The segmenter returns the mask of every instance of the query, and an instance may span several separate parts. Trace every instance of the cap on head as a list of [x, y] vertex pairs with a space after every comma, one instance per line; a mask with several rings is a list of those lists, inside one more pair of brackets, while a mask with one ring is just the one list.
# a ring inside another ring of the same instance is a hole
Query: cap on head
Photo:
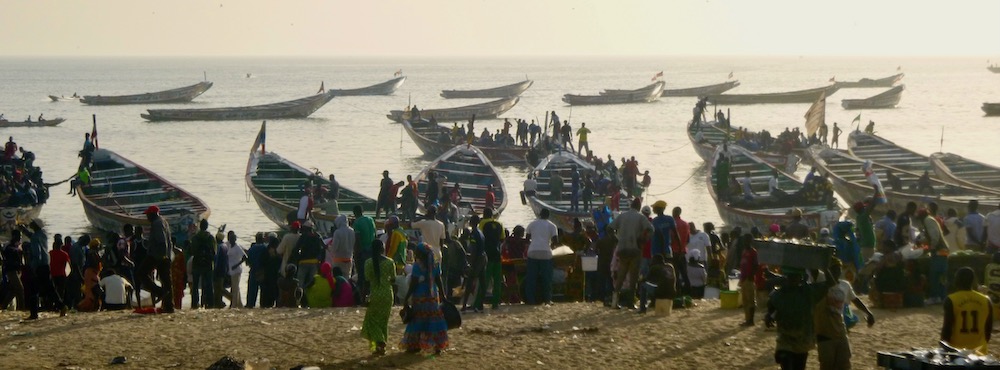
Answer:
[[663, 209], [664, 211], [667, 206], [667, 202], [666, 202], [662, 200], [657, 200], [659, 201], [654, 202], [652, 206], [652, 207], [655, 211], [657, 209], [662, 211]]
[[650, 206], [646, 205], [648, 206], [643, 206], [641, 210], [641, 213], [648, 216], [649, 215], [650, 215], [652, 211], [650, 207]]
[[819, 235], [829, 235], [830, 233], [829, 229], [827, 228], [822, 228], [819, 233], [821, 234]]
[[311, 228], [315, 227], [314, 226], [314, 222], [313, 224], [312, 220], [306, 220], [302, 225], [302, 227]]
[[301, 223], [298, 221], [293, 221], [290, 225], [290, 229], [294, 230], [298, 230], [301, 226]]
[[151, 214], [157, 214], [161, 211], [160, 210], [157, 205], [150, 205], [144, 212], [144, 214], [148, 215]]

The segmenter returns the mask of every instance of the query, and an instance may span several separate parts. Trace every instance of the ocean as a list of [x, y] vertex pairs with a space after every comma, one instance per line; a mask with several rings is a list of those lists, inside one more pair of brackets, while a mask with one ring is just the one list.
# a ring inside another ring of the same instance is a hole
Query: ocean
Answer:
[[[148, 108], [192, 108], [254, 105], [289, 100], [314, 94], [322, 83], [328, 88], [356, 88], [386, 81], [399, 69], [408, 79], [393, 96], [338, 97], [306, 119], [268, 121], [267, 149], [303, 166], [335, 174], [342, 185], [375, 198], [383, 169], [396, 181], [417, 173], [434, 158], [425, 158], [398, 124], [385, 118], [388, 111], [414, 104], [422, 108], [444, 108], [476, 103], [484, 100], [447, 100], [439, 97], [440, 90], [488, 88], [528, 79], [536, 81], [515, 107], [501, 117], [544, 120], [546, 111], [555, 111], [575, 128], [586, 121], [595, 156], [634, 157], [653, 178], [646, 204], [662, 199], [683, 209], [685, 221], [723, 223], [706, 188], [706, 166], [690, 146], [684, 131], [696, 98], [664, 98], [649, 104], [568, 107], [560, 100], [564, 93], [595, 94], [604, 88], [634, 89], [648, 84], [655, 73], [662, 71], [669, 89], [725, 82], [730, 72], [743, 84], [729, 93], [779, 92], [825, 86], [833, 76], [840, 81], [885, 77], [903, 71], [906, 90], [897, 109], [850, 111], [840, 108], [840, 99], [873, 96], [886, 88], [843, 89], [827, 98], [827, 124], [838, 122], [846, 131], [860, 112], [862, 124], [875, 120], [876, 133], [925, 155], [942, 150], [1000, 166], [999, 117], [984, 117], [980, 107], [985, 101], [1000, 101], [1000, 75], [987, 72], [982, 58], [714, 57], [600, 58], [571, 57], [556, 59], [508, 58], [499, 59], [137, 58], [0, 59], [4, 88], [0, 90], [0, 111], [9, 119], [64, 117], [69, 121], [52, 128], [0, 128], [3, 137], [12, 136], [18, 144], [34, 152], [49, 184], [74, 175], [84, 133], [91, 132], [91, 117], [96, 114], [100, 146], [135, 161], [204, 199], [212, 209], [210, 224], [236, 231], [246, 248], [255, 232], [279, 230], [258, 208], [243, 183], [248, 155], [261, 121], [183, 122], [148, 122], [138, 116]], [[193, 84], [206, 78], [215, 86], [188, 104], [89, 106], [73, 101], [51, 102], [46, 95], [116, 95], [158, 91]], [[722, 106], [730, 112], [734, 125], [779, 132], [786, 127], [802, 127], [809, 104]], [[78, 199], [67, 195], [68, 183], [55, 187], [41, 215], [51, 233], [104, 235], [89, 225]], [[501, 221], [508, 227], [529, 222], [535, 217], [516, 195], [529, 169], [520, 165], [499, 168], [511, 196]], [[495, 131], [503, 120], [482, 120], [475, 125]], [[840, 140], [846, 148], [846, 133]]]

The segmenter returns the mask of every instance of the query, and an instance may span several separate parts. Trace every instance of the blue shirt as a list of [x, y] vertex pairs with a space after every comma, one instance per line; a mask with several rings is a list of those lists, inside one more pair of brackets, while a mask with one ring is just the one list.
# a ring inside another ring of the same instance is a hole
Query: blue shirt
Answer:
[[48, 237], [44, 230], [33, 231], [30, 240], [30, 245], [27, 254], [28, 259], [27, 263], [31, 270], [33, 271], [39, 267], [49, 265], [48, 242]]
[[876, 222], [874, 226], [875, 230], [881, 230], [883, 234], [882, 240], [892, 240], [895, 233], [896, 225], [895, 221], [888, 217], [884, 217]]
[[253, 243], [247, 252], [247, 256], [248, 264], [251, 270], [253, 270], [259, 267], [263, 267], [260, 264], [264, 254], [267, 249], [267, 244], [262, 242], [262, 243]]
[[663, 215], [658, 215], [652, 219], [652, 223], [654, 230], [650, 252], [654, 255], [658, 254], [671, 255], [671, 235], [676, 232], [676, 225], [675, 221], [671, 216]]
[[985, 241], [983, 238], [984, 233], [983, 233], [985, 222], [985, 217], [979, 212], [967, 214], [963, 221], [963, 223], [967, 232], [967, 238], [968, 242], [977, 244], [978, 245], [984, 245]]

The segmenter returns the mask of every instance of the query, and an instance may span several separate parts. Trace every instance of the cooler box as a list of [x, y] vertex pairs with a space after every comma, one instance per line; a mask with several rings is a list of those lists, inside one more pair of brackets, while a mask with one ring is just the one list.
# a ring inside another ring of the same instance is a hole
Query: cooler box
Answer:
[[720, 307], [723, 309], [732, 309], [739, 308], [739, 291], [721, 291], [720, 294]]
[[755, 240], [754, 244], [758, 251], [758, 259], [759, 263], [771, 266], [786, 266], [807, 269], [823, 269], [827, 267], [835, 253], [835, 247], [827, 245], [811, 245], [797, 244], [788, 242], [771, 240]]

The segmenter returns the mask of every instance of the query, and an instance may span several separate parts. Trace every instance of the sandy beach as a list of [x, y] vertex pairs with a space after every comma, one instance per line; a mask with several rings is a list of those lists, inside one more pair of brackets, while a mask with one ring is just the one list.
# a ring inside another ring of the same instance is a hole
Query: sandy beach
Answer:
[[[762, 324], [749, 328], [739, 327], [743, 311], [736, 309], [719, 309], [719, 300], [703, 300], [694, 308], [673, 311], [670, 316], [640, 315], [628, 310], [614, 310], [592, 303], [558, 303], [552, 306], [502, 306], [497, 310], [465, 315], [463, 328], [450, 331], [450, 348], [435, 358], [392, 350], [384, 357], [369, 357], [367, 344], [359, 335], [365, 308], [333, 309], [303, 309], [181, 310], [171, 315], [142, 315], [123, 312], [77, 313], [62, 318], [48, 312], [37, 322], [21, 322], [22, 312], [1, 312], [0, 363], [7, 369], [204, 369], [226, 355], [250, 362], [254, 369], [287, 369], [301, 364], [325, 369], [382, 368], [468, 368], [497, 369], [520, 368], [556, 369], [575, 368], [738, 369], [778, 368], [773, 362], [774, 330], [765, 330]], [[935, 346], [941, 325], [941, 306], [893, 311], [875, 310], [877, 322], [874, 328], [858, 327], [851, 332], [854, 369], [876, 369], [876, 352]], [[394, 345], [404, 329], [397, 316], [391, 320], [390, 339]], [[115, 356], [126, 356], [126, 365], [109, 365]], [[815, 349], [810, 355], [808, 368], [817, 368]]]

